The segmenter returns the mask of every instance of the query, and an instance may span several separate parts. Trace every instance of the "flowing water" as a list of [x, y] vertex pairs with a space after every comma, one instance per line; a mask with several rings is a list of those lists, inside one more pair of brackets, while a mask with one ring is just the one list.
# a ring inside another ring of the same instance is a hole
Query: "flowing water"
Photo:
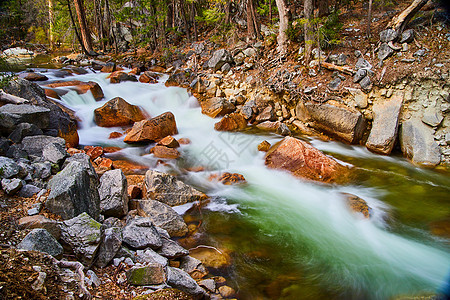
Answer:
[[[413, 295], [437, 292], [444, 287], [450, 273], [449, 240], [432, 235], [429, 229], [429, 224], [449, 217], [450, 176], [435, 171], [416, 168], [400, 157], [386, 157], [372, 154], [360, 146], [350, 146], [335, 142], [326, 142], [312, 138], [302, 137], [319, 149], [353, 167], [358, 179], [345, 185], [327, 185], [301, 180], [285, 172], [269, 169], [264, 166], [264, 153], [257, 152], [257, 145], [264, 139], [272, 144], [281, 140], [280, 136], [255, 131], [236, 133], [221, 133], [214, 130], [215, 120], [201, 114], [197, 101], [183, 89], [174, 87], [166, 88], [162, 82], [154, 85], [130, 82], [110, 84], [106, 74], [89, 73], [75, 78], [82, 81], [92, 80], [99, 83], [105, 94], [105, 101], [95, 102], [91, 94], [80, 95], [70, 91], [60, 102], [74, 110], [81, 119], [79, 134], [81, 145], [94, 145], [127, 147], [118, 154], [141, 164], [178, 174], [182, 180], [194, 185], [211, 196], [211, 202], [204, 208], [187, 210], [186, 219], [201, 222], [198, 242], [230, 252], [233, 263], [230, 267], [216, 271], [225, 276], [237, 290], [241, 299], [391, 299], [401, 295]], [[148, 151], [150, 147], [134, 147], [124, 144], [121, 139], [107, 139], [111, 131], [123, 132], [123, 128], [100, 128], [93, 123], [93, 110], [116, 96], [143, 108], [153, 117], [169, 110], [174, 113], [179, 133], [175, 138], [190, 138], [191, 144], [181, 146], [182, 158], [162, 166]], [[352, 193], [366, 200], [372, 208], [372, 218], [368, 220], [350, 212], [340, 192]], [[209, 180], [210, 175], [225, 171], [240, 173], [247, 179], [247, 185], [227, 186]], [[206, 166], [206, 171], [196, 173], [185, 171], [187, 166]], [[183, 213], [188, 208], [182, 207], [177, 210]]]

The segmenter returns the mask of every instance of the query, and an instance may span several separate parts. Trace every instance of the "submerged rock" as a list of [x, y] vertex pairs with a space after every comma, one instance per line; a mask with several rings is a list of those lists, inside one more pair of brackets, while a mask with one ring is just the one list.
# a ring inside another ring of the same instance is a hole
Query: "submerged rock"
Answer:
[[147, 191], [147, 197], [161, 202], [171, 206], [181, 205], [190, 202], [203, 200], [207, 198], [205, 194], [178, 180], [174, 176], [167, 174], [152, 170], [147, 170], [145, 177], [145, 184]]
[[173, 135], [178, 133], [174, 115], [170, 112], [167, 112], [149, 120], [145, 120], [138, 122], [134, 123], [133, 127], [127, 135], [123, 142], [130, 143], [149, 142], [158, 141], [169, 135]]
[[134, 123], [145, 119], [144, 113], [138, 106], [132, 105], [127, 102], [122, 98], [117, 97], [110, 100], [101, 107], [94, 110], [94, 119], [96, 124], [101, 127], [115, 127], [131, 125]]
[[112, 73], [106, 78], [108, 78], [110, 79], [110, 83], [114, 84], [127, 81], [131, 81], [136, 82], [138, 81], [136, 77], [137, 76], [131, 75], [133, 74], [128, 74], [122, 71], [116, 71]]
[[368, 205], [366, 201], [355, 195], [348, 193], [342, 193], [342, 194], [345, 198], [349, 207], [350, 207], [353, 212], [362, 214], [365, 218], [370, 218], [371, 216], [372, 208]]
[[303, 141], [290, 137], [285, 137], [282, 141], [271, 148], [267, 154], [265, 160], [265, 164], [270, 168], [286, 170], [297, 176], [318, 181], [329, 182], [344, 181], [349, 170], [333, 159], [327, 156], [317, 149]]

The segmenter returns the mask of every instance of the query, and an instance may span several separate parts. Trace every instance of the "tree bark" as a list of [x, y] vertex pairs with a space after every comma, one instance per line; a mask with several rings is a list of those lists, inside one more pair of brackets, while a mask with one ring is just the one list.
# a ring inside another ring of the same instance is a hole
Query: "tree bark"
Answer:
[[320, 17], [320, 18], [328, 15], [329, 13], [329, 5], [328, 0], [317, 0], [318, 12], [318, 17]]
[[372, 14], [372, 0], [369, 0], [368, 16], [367, 25], [367, 38], [369, 39], [371, 35], [371, 30]]
[[247, 31], [248, 39], [252, 40], [259, 37], [259, 25], [257, 21], [253, 0], [247, 0]]
[[53, 50], [54, 46], [54, 40], [53, 31], [54, 19], [53, 6], [53, 2], [52, 0], [48, 0], [49, 21], [49, 41], [50, 49]]
[[395, 30], [396, 34], [397, 37], [401, 35], [407, 24], [412, 18], [428, 1], [429, 0], [414, 0], [412, 4], [397, 16], [393, 18], [387, 27], [392, 29]]
[[185, 0], [180, 0], [180, 12], [184, 25], [186, 33], [187, 39], [190, 43], [191, 39], [191, 38], [189, 26], [186, 15], [185, 2]]
[[89, 55], [95, 55], [95, 53], [92, 46], [92, 42], [90, 34], [89, 29], [87, 25], [84, 8], [83, 4], [81, 0], [74, 0], [74, 2], [77, 14], [78, 19], [80, 26], [80, 30], [83, 43], [85, 48]]
[[305, 22], [304, 26], [305, 44], [305, 59], [306, 63], [309, 63], [313, 47], [314, 41], [314, 35], [312, 23], [313, 13], [313, 0], [305, 0], [304, 3], [304, 10]]
[[71, 9], [70, 2], [72, 0], [67, 0], [68, 10], [71, 21], [74, 28], [75, 34], [78, 41], [82, 49], [82, 52], [86, 54], [88, 54], [88, 53], [84, 45], [80, 35], [77, 28]]
[[288, 30], [289, 22], [289, 15], [287, 6], [285, 0], [276, 0], [276, 4], [278, 9], [280, 22], [279, 29], [279, 31], [277, 39], [278, 45], [277, 50], [280, 54], [281, 56], [285, 56], [287, 52], [287, 42], [288, 40], [286, 32], [287, 28]]

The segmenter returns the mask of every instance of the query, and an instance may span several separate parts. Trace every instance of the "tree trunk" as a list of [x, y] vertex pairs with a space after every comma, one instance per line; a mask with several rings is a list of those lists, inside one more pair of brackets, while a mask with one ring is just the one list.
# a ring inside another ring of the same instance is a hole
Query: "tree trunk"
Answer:
[[90, 34], [89, 29], [87, 25], [84, 8], [83, 3], [79, 0], [74, 0], [74, 2], [77, 14], [78, 19], [80, 26], [80, 30], [83, 43], [85, 48], [89, 55], [95, 55], [95, 53], [92, 46], [92, 42]]
[[48, 0], [49, 21], [49, 41], [50, 49], [53, 50], [54, 46], [54, 40], [53, 31], [54, 19], [53, 6], [53, 2], [52, 0]]
[[388, 25], [387, 28], [391, 28], [391, 29], [395, 30], [397, 37], [402, 33], [407, 24], [412, 18], [428, 1], [429, 0], [414, 0], [412, 4], [401, 13], [398, 16], [394, 17]]
[[317, 0], [318, 12], [318, 17], [320, 18], [329, 15], [329, 5], [328, 0]]
[[191, 38], [189, 26], [186, 15], [185, 2], [185, 0], [180, 0], [180, 12], [184, 25], [186, 33], [187, 39], [190, 43], [191, 39]]
[[287, 42], [288, 40], [287, 36], [286, 31], [288, 28], [289, 24], [288, 13], [288, 9], [285, 0], [276, 0], [276, 4], [278, 9], [280, 21], [278, 37], [277, 38], [278, 45], [277, 50], [280, 54], [281, 56], [285, 56], [287, 52]]
[[193, 40], [196, 41], [197, 41], [198, 37], [197, 26], [195, 16], [196, 18], [196, 8], [193, 0], [191, 3], [191, 22], [193, 25]]
[[80, 35], [77, 29], [73, 15], [71, 10], [70, 1], [72, 0], [67, 0], [68, 10], [71, 21], [74, 28], [75, 34], [78, 41], [82, 49], [82, 52], [86, 54], [88, 54], [88, 53], [84, 45]]
[[254, 5], [253, 0], [247, 0], [247, 31], [248, 39], [252, 40], [259, 37], [259, 24], [256, 17], [256, 13]]
[[367, 25], [367, 38], [369, 39], [371, 35], [371, 30], [372, 14], [372, 0], [369, 0], [368, 16]]
[[311, 0], [305, 0], [304, 3], [304, 14], [306, 21], [304, 26], [305, 42], [305, 59], [306, 63], [309, 63], [314, 42], [314, 35], [312, 23], [313, 13], [313, 1]]

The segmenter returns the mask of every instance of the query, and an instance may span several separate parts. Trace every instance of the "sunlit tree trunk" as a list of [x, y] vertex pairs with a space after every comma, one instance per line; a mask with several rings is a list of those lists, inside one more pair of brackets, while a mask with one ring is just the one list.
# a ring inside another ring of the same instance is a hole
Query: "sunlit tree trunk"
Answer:
[[72, 23], [72, 25], [74, 29], [76, 37], [82, 49], [83, 53], [87, 54], [87, 52], [84, 45], [81, 37], [79, 33], [76, 25], [75, 22], [72, 12], [71, 8], [70, 3], [71, 0], [67, 0], [67, 3], [69, 15]]
[[305, 43], [305, 61], [308, 63], [310, 60], [311, 55], [313, 47], [314, 39], [314, 35], [312, 23], [313, 19], [313, 1], [311, 0], [305, 0], [304, 5], [304, 9], [305, 23], [304, 27]]
[[247, 9], [246, 7], [247, 13], [247, 34], [249, 39], [252, 40], [259, 37], [259, 25], [256, 17], [256, 13], [254, 5], [253, 0], [247, 0]]
[[54, 19], [53, 6], [53, 2], [52, 0], [48, 0], [49, 21], [49, 41], [50, 49], [53, 50], [54, 48], [54, 38], [53, 31]]
[[367, 38], [370, 38], [371, 34], [371, 30], [372, 14], [372, 0], [369, 0], [368, 16], [367, 25]]
[[92, 42], [90, 34], [89, 29], [87, 25], [84, 8], [83, 4], [81, 0], [74, 0], [74, 2], [77, 14], [78, 19], [80, 26], [80, 30], [83, 43], [85, 48], [89, 55], [95, 55], [95, 53], [92, 46]]
[[289, 18], [288, 9], [285, 0], [276, 0], [276, 4], [278, 9], [280, 22], [279, 29], [278, 38], [277, 36], [278, 47], [277, 49], [281, 56], [282, 56], [286, 55], [287, 51], [287, 43], [288, 39], [287, 37], [286, 30], [288, 29], [289, 23]]

